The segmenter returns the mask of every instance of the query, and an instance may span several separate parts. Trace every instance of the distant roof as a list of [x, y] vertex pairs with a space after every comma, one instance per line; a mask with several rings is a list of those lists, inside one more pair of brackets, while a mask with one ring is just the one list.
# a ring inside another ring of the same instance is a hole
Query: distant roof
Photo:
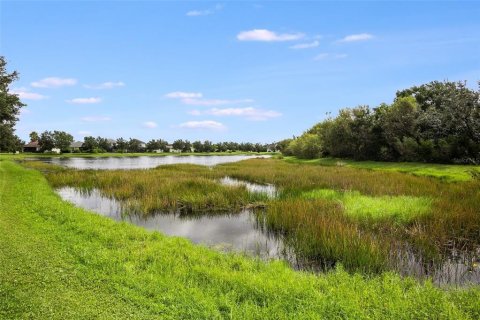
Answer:
[[73, 148], [81, 148], [83, 146], [83, 142], [79, 141], [78, 141], [71, 143], [70, 147]]
[[31, 142], [27, 143], [29, 144], [24, 145], [24, 147], [34, 148], [39, 147], [39, 142], [37, 141], [33, 141]]

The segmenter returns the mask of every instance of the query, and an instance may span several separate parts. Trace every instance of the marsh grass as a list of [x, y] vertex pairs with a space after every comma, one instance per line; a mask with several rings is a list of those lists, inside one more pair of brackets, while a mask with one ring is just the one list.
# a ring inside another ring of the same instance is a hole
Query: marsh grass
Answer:
[[432, 200], [425, 197], [401, 196], [379, 196], [375, 197], [362, 195], [357, 191], [349, 191], [341, 192], [330, 189], [316, 189], [311, 191], [305, 192], [302, 196], [307, 199], [326, 199], [340, 202], [344, 208], [344, 212], [349, 216], [361, 220], [381, 220], [388, 219], [398, 223], [406, 223], [419, 216], [428, 213], [431, 208]]
[[[464, 182], [449, 183], [435, 178], [411, 175], [392, 171], [364, 170], [347, 166], [324, 166], [290, 163], [280, 159], [253, 159], [234, 163], [223, 164], [212, 168], [195, 165], [171, 165], [149, 170], [80, 171], [56, 168], [49, 171], [42, 165], [33, 164], [35, 168], [42, 170], [53, 188], [68, 186], [88, 190], [97, 189], [106, 196], [114, 198], [146, 214], [162, 211], [173, 211], [180, 210], [195, 215], [235, 212], [246, 206], [266, 207], [266, 228], [282, 235], [295, 249], [300, 256], [318, 261], [326, 267], [331, 267], [341, 262], [348, 271], [376, 272], [395, 269], [398, 264], [392, 258], [392, 252], [408, 245], [410, 252], [418, 256], [427, 269], [434, 261], [442, 261], [452, 250], [471, 251], [480, 246], [480, 181], [475, 179]], [[243, 185], [222, 185], [217, 181], [226, 176], [254, 183], [276, 185], [278, 193], [275, 199], [268, 198], [265, 194], [249, 192]]]
[[418, 176], [431, 177], [448, 182], [461, 182], [470, 181], [480, 175], [480, 165], [467, 165], [445, 164], [424, 163], [406, 162], [390, 162], [368, 161], [356, 161], [348, 159], [324, 158], [308, 160], [300, 159], [293, 157], [286, 157], [285, 160], [291, 163], [305, 164], [327, 166], [344, 166], [353, 168], [379, 171], [396, 172], [406, 173]]
[[244, 186], [227, 186], [219, 184], [216, 180], [220, 176], [205, 166], [183, 164], [179, 165], [162, 166], [152, 170], [111, 170], [107, 171], [95, 170], [85, 170], [81, 171], [68, 169], [47, 173], [47, 177], [54, 187], [70, 186], [86, 190], [98, 189], [103, 195], [120, 201], [124, 206], [134, 212], [153, 213], [160, 211], [179, 211], [200, 214], [204, 212], [217, 212], [238, 211], [244, 207], [262, 206], [267, 199], [266, 195], [249, 192]]
[[349, 221], [343, 214], [343, 207], [338, 203], [322, 199], [309, 200], [303, 199], [286, 199], [270, 203], [268, 208], [265, 222], [269, 228], [284, 235], [287, 242], [295, 248], [296, 255], [303, 259], [316, 261], [314, 266], [326, 270], [333, 268], [339, 261], [346, 269], [360, 271], [368, 273], [381, 271], [387, 269], [388, 248], [381, 243], [378, 239], [362, 231], [359, 226]]

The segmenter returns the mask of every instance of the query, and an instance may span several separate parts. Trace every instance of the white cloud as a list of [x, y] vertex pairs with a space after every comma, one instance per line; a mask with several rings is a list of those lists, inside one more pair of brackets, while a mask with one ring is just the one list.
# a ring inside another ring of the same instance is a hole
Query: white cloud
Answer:
[[370, 34], [366, 33], [363, 33], [359, 34], [355, 34], [349, 35], [338, 41], [341, 42], [352, 42], [369, 40], [374, 38], [374, 36]]
[[157, 123], [156, 123], [152, 121], [146, 121], [148, 122], [144, 122], [142, 125], [143, 127], [148, 128], [156, 128], [158, 126]]
[[254, 101], [255, 100], [249, 99], [228, 100], [224, 99], [198, 99], [187, 98], [180, 100], [185, 104], [189, 105], [202, 106], [216, 106], [232, 104], [246, 103], [250, 103]]
[[203, 106], [217, 106], [231, 104], [246, 103], [250, 103], [254, 101], [251, 99], [239, 99], [235, 100], [219, 99], [204, 99], [202, 93], [198, 92], [189, 92], [175, 91], [177, 92], [172, 92], [165, 95], [166, 98], [180, 99], [181, 102], [188, 105]]
[[82, 117], [81, 120], [87, 122], [95, 122], [110, 121], [111, 119], [110, 117], [104, 116], [88, 116], [86, 117]]
[[318, 47], [320, 43], [318, 40], [315, 40], [315, 41], [308, 43], [302, 43], [291, 46], [289, 47], [292, 49], [305, 49]]
[[241, 41], [256, 41], [271, 42], [290, 41], [297, 40], [303, 38], [305, 34], [299, 33], [287, 33], [279, 34], [275, 32], [265, 29], [252, 29], [254, 30], [244, 31], [240, 32], [237, 36], [237, 39]]
[[66, 102], [74, 104], [93, 104], [98, 103], [102, 101], [101, 98], [95, 97], [90, 97], [88, 98], [75, 98], [70, 100], [66, 100]]
[[118, 87], [124, 87], [125, 85], [125, 83], [121, 81], [117, 81], [119, 82], [106, 82], [96, 85], [84, 85], [85, 88], [94, 89], [112, 89]]
[[31, 92], [27, 89], [23, 87], [21, 88], [17, 88], [12, 90], [12, 93], [18, 95], [21, 100], [40, 100], [47, 99], [48, 97], [37, 93]]
[[187, 16], [193, 17], [200, 16], [204, 16], [213, 14], [222, 9], [223, 7], [223, 6], [219, 4], [214, 7], [209, 9], [201, 10], [192, 10], [187, 12], [186, 15]]
[[256, 121], [260, 121], [278, 117], [282, 115], [282, 114], [276, 111], [272, 110], [264, 110], [251, 107], [244, 108], [227, 108], [221, 109], [215, 108], [204, 111], [194, 110], [188, 112], [193, 115], [200, 115], [204, 114], [216, 116], [233, 116], [244, 117], [249, 120]]
[[193, 11], [189, 11], [185, 14], [188, 16], [203, 16], [212, 14], [214, 12], [211, 10], [191, 10]]
[[170, 98], [180, 99], [193, 98], [200, 98], [203, 96], [202, 93], [189, 92], [185, 92], [178, 91], [174, 92], [171, 92], [165, 95], [165, 97]]
[[78, 131], [78, 134], [82, 136], [87, 136], [91, 135], [91, 132], [89, 131]]
[[66, 78], [52, 77], [48, 77], [35, 82], [31, 83], [32, 87], [41, 88], [55, 88], [65, 86], [72, 86], [77, 84], [77, 80], [73, 78]]
[[204, 121], [190, 121], [183, 123], [179, 125], [180, 128], [199, 129], [223, 130], [227, 129], [226, 128], [222, 123], [210, 120], [206, 120]]

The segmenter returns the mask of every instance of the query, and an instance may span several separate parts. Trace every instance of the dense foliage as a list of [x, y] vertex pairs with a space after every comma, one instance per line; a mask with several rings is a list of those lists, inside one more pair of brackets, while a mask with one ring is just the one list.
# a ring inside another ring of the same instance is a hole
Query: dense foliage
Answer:
[[276, 144], [272, 144], [225, 142], [214, 143], [208, 140], [202, 141], [196, 141], [192, 143], [188, 140], [177, 139], [170, 145], [166, 140], [160, 139], [153, 139], [145, 143], [143, 141], [133, 138], [127, 140], [123, 138], [119, 138], [115, 140], [101, 137], [86, 136], [80, 147], [71, 147], [73, 140], [73, 136], [66, 132], [62, 131], [46, 131], [40, 134], [34, 131], [30, 133], [30, 141], [38, 141], [40, 147], [40, 151], [45, 152], [57, 148], [64, 152], [83, 152], [94, 153], [115, 152], [119, 153], [160, 152], [175, 152], [188, 153], [193, 152], [197, 153], [204, 152], [233, 152], [237, 151], [246, 152], [257, 152], [278, 151], [279, 149]]
[[395, 100], [391, 105], [383, 104], [373, 109], [368, 106], [361, 106], [341, 110], [336, 118], [330, 118], [317, 124], [301, 136], [291, 141], [283, 153], [301, 158], [316, 158], [322, 156], [349, 158], [360, 160], [407, 161], [471, 163], [480, 163], [480, 91], [467, 88], [464, 82], [439, 82], [435, 81], [430, 83], [397, 92]]
[[[55, 148], [57, 148], [63, 152], [67, 152], [70, 150], [70, 146], [73, 141], [73, 136], [67, 132], [54, 130], [53, 132], [49, 131], [45, 131], [39, 136], [39, 138], [35, 131], [30, 134], [31, 138], [38, 137], [39, 146], [41, 151], [49, 151]], [[35, 139], [31, 141], [36, 141]]]
[[25, 106], [20, 100], [19, 96], [8, 89], [11, 83], [18, 79], [18, 73], [15, 71], [8, 73], [6, 69], [6, 61], [4, 57], [0, 55], [0, 152], [13, 152], [21, 150], [22, 142], [14, 133], [14, 126], [18, 120], [18, 116], [20, 113], [20, 109]]

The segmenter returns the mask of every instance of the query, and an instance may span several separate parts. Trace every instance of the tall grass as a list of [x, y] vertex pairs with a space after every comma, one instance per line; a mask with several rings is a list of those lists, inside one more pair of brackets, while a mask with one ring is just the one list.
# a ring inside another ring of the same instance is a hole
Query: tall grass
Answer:
[[[349, 167], [308, 165], [273, 159], [252, 159], [246, 161], [224, 164], [211, 168], [194, 165], [177, 165], [163, 166], [150, 170], [79, 171], [55, 168], [52, 172], [40, 165], [53, 187], [69, 186], [90, 190], [96, 188], [106, 195], [128, 204], [130, 208], [147, 214], [159, 211], [182, 210], [195, 214], [234, 211], [246, 206], [267, 206], [266, 223], [268, 229], [283, 235], [300, 256], [319, 261], [327, 267], [340, 262], [349, 270], [358, 270], [370, 272], [394, 268], [398, 254], [391, 254], [394, 249], [408, 247], [410, 253], [418, 254], [427, 265], [434, 261], [440, 261], [453, 250], [473, 250], [480, 246], [480, 180], [475, 180], [464, 182], [450, 183], [434, 178], [416, 176], [395, 172], [365, 170]], [[244, 186], [223, 186], [218, 181], [224, 175], [252, 182], [273, 184], [279, 189], [278, 198], [269, 200], [265, 195], [248, 192]]]
[[428, 283], [424, 284], [389, 273], [367, 278], [346, 273], [340, 268], [325, 274], [315, 275], [293, 271], [281, 262], [266, 263], [234, 254], [222, 254], [180, 238], [170, 237], [95, 215], [60, 200], [39, 172], [25, 169], [9, 161], [0, 161], [0, 319], [259, 319], [478, 319], [480, 315], [480, 290], [476, 288], [451, 290], [437, 288]]
[[245, 186], [223, 186], [216, 181], [220, 176], [215, 172], [204, 166], [183, 164], [160, 167], [153, 170], [135, 170], [131, 171], [119, 170], [102, 171], [98, 170], [64, 170], [46, 174], [53, 187], [67, 186], [80, 188], [86, 190], [99, 189], [105, 196], [114, 198], [118, 200], [131, 211], [149, 214], [154, 212], [178, 210], [191, 213], [237, 211], [246, 206], [258, 206], [263, 205], [263, 201], [267, 199], [265, 195], [248, 192]]
[[366, 272], [378, 272], [387, 268], [388, 246], [377, 238], [361, 230], [358, 225], [348, 220], [343, 214], [343, 209], [338, 203], [321, 199], [312, 200], [298, 199], [284, 199], [270, 204], [267, 210], [266, 221], [267, 226], [272, 230], [282, 233], [285, 237], [288, 243], [294, 247], [297, 257], [304, 259], [306, 264], [310, 261], [314, 261], [313, 266], [328, 270], [340, 262], [349, 270], [354, 270]]

